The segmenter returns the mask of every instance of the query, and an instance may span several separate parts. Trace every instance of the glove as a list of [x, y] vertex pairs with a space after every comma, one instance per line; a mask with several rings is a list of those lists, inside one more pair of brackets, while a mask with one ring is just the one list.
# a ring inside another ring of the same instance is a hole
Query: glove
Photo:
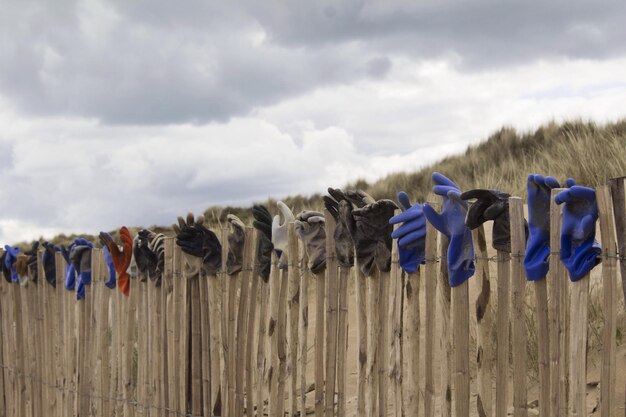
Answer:
[[449, 239], [449, 244], [447, 254], [448, 273], [450, 286], [455, 287], [466, 281], [475, 273], [473, 242], [470, 229], [464, 224], [468, 209], [466, 202], [461, 199], [461, 192], [457, 185], [442, 174], [435, 172], [432, 176], [433, 181], [436, 185], [432, 188], [434, 193], [443, 197], [443, 209], [441, 214], [437, 213], [427, 202], [423, 207], [425, 216], [432, 225]]
[[111, 254], [106, 244], [102, 249], [103, 258], [109, 272], [109, 276], [106, 282], [105, 281], [105, 286], [110, 289], [114, 289], [116, 285], [116, 272], [114, 264], [112, 258]]
[[108, 233], [102, 232], [100, 234], [100, 240], [103, 246], [107, 247], [109, 251], [118, 277], [117, 282], [118, 287], [125, 296], [129, 296], [130, 288], [130, 280], [127, 270], [130, 264], [132, 256], [133, 240], [126, 226], [120, 229], [120, 238], [122, 242], [122, 252], [119, 247]]
[[245, 224], [236, 216], [232, 214], [228, 214], [227, 219], [231, 227], [231, 231], [228, 236], [228, 244], [229, 242], [228, 250], [227, 265], [226, 267], [228, 275], [232, 275], [241, 271], [243, 266], [243, 255], [245, 243]]
[[25, 255], [27, 255], [27, 274], [32, 282], [36, 283], [38, 279], [37, 253], [39, 246], [39, 241], [34, 241], [31, 248], [29, 251], [24, 252]]
[[140, 280], [145, 281], [149, 275], [154, 275], [157, 267], [158, 259], [155, 253], [151, 250], [150, 245], [151, 240], [157, 235], [153, 232], [146, 229], [141, 229], [135, 237], [133, 247], [133, 253], [137, 268], [140, 275]]
[[[355, 245], [357, 261], [364, 275], [369, 276], [374, 263], [381, 272], [389, 272], [391, 265], [391, 251], [392, 241], [391, 234], [394, 228], [389, 224], [389, 220], [393, 215], [397, 206], [392, 200], [383, 200], [375, 201], [362, 191], [344, 193], [347, 199], [353, 201], [342, 200], [339, 207], [340, 215], [347, 227]], [[352, 203], [363, 206], [359, 208], [353, 208]]]
[[75, 244], [74, 242], [68, 246], [70, 247], [67, 248], [62, 244], [60, 250], [63, 257], [66, 262], [66, 272], [64, 284], [65, 288], [72, 291], [75, 289], [76, 273], [75, 268], [71, 261], [70, 256], [70, 252]]
[[28, 256], [23, 253], [19, 253], [17, 257], [15, 264], [15, 269], [18, 275], [19, 280], [19, 284], [24, 287], [28, 285]]
[[[527, 179], [529, 226], [529, 237], [526, 247], [526, 252], [524, 260], [524, 266], [528, 280], [533, 281], [545, 278], [549, 268], [548, 258], [550, 254], [550, 211], [551, 189], [561, 187], [559, 183], [554, 177], [530, 174]], [[566, 187], [568, 188], [576, 184], [571, 178], [566, 181]]]
[[308, 262], [310, 270], [315, 274], [325, 271], [326, 265], [326, 242], [325, 219], [322, 213], [314, 211], [303, 211], [297, 215], [294, 226], [297, 233], [304, 244], [308, 257]]
[[560, 257], [569, 272], [570, 278], [573, 282], [582, 278], [594, 267], [600, 263], [601, 247], [595, 239], [595, 229], [598, 212], [595, 190], [591, 188], [579, 186], [573, 186], [567, 190], [561, 192], [555, 196], [555, 203], [564, 204], [561, 237], [561, 250]]
[[272, 218], [267, 208], [261, 205], [254, 205], [252, 209], [253, 217], [254, 217], [253, 226], [260, 232], [259, 237], [259, 242], [257, 248], [257, 260], [259, 268], [259, 274], [263, 281], [267, 283], [269, 278], [271, 267], [271, 252], [274, 248], [272, 242]]
[[[178, 225], [173, 226], [175, 232], [177, 236], [176, 243], [186, 255], [202, 258], [202, 269], [208, 275], [216, 275], [221, 267], [221, 245], [216, 235], [204, 226], [204, 216], [199, 215], [194, 222], [193, 213], [188, 213], [186, 222], [182, 217], [178, 217]], [[195, 263], [191, 259], [187, 259], [187, 267], [192, 269], [188, 270], [192, 275], [196, 273], [195, 268]]]
[[162, 280], [162, 276], [164, 272], [165, 239], [165, 235], [161, 233], [156, 233], [151, 239], [149, 243], [149, 248], [156, 258], [156, 265], [152, 266], [150, 271], [149, 278], [155, 282], [155, 286], [158, 287], [161, 285]]
[[93, 244], [85, 239], [80, 238], [75, 240], [72, 248], [70, 249], [69, 254], [70, 259], [73, 266], [78, 275], [78, 286], [76, 287], [77, 295], [77, 300], [83, 299], [85, 295], [85, 285], [90, 285], [92, 276], [91, 271], [91, 249], [93, 248]]
[[339, 213], [339, 202], [347, 199], [343, 192], [339, 189], [328, 188], [328, 191], [331, 196], [323, 196], [324, 203], [326, 208], [335, 219], [336, 225], [334, 232], [335, 250], [340, 267], [350, 268], [354, 263], [354, 244], [346, 224], [341, 219]]
[[416, 272], [420, 264], [424, 262], [425, 256], [426, 220], [423, 213], [422, 205], [418, 203], [411, 205], [409, 197], [405, 192], [400, 192], [397, 197], [403, 212], [391, 218], [388, 222], [392, 225], [402, 223], [402, 225], [392, 232], [391, 237], [399, 240], [397, 241], [400, 266], [405, 272], [410, 273]]
[[280, 215], [274, 216], [272, 223], [272, 241], [275, 250], [279, 258], [278, 269], [285, 269], [288, 264], [288, 226], [289, 222], [293, 222], [295, 220], [292, 212], [282, 201], [278, 201], [277, 205], [285, 220], [281, 225], [280, 220]]
[[[11, 278], [11, 283], [20, 283], [19, 276], [15, 268], [15, 264], [17, 260], [17, 257], [21, 250], [17, 247], [13, 247], [9, 245], [5, 245], [4, 267], [5, 267]], [[5, 277], [6, 280], [6, 274]]]
[[[466, 200], [477, 199], [469, 208], [465, 223], [472, 230], [489, 220], [493, 220], [492, 239], [492, 245], [494, 249], [510, 253], [511, 249], [509, 206], [509, 194], [497, 190], [475, 189], [461, 193], [461, 199]], [[525, 232], [526, 240], [528, 237], [528, 226], [525, 220]]]
[[54, 288], [56, 288], [56, 268], [55, 253], [60, 251], [60, 249], [47, 241], [43, 242], [44, 251], [42, 256], [42, 260], [44, 268], [45, 278], [48, 283]]

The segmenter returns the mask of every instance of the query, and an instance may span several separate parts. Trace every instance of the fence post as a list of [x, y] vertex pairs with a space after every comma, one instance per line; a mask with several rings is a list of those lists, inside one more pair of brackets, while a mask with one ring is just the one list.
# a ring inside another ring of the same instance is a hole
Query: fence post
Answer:
[[440, 337], [440, 366], [441, 370], [440, 387], [441, 404], [440, 407], [441, 417], [451, 417], [452, 413], [452, 361], [451, 322], [451, 288], [449, 284], [447, 264], [447, 250], [449, 242], [446, 236], [439, 233], [440, 239], [439, 243], [440, 263], [438, 292], [439, 296], [439, 316], [441, 320]]
[[611, 417], [613, 413], [615, 392], [616, 342], [616, 316], [617, 300], [616, 296], [617, 282], [617, 246], [615, 234], [615, 225], [613, 219], [613, 210], [609, 186], [602, 186], [597, 189], [597, 198], [599, 213], [603, 254], [602, 265], [603, 287], [603, 307], [604, 323], [602, 337], [602, 357], [600, 389], [601, 389], [601, 417]]
[[299, 318], [298, 341], [299, 345], [300, 377], [300, 416], [303, 417], [307, 415], [306, 404], [306, 394], [308, 389], [306, 379], [308, 344], [308, 282], [309, 278], [308, 269], [308, 258], [304, 247], [302, 251], [300, 282]]
[[254, 252], [250, 254], [250, 264], [252, 271], [250, 276], [251, 284], [250, 294], [249, 298], [248, 319], [246, 342], [245, 368], [246, 372], [246, 413], [247, 417], [254, 417], [255, 413], [254, 391], [253, 378], [254, 372], [252, 364], [253, 362], [253, 349], [255, 337], [255, 332], [257, 301], [257, 296], [259, 281], [259, 265], [256, 256], [261, 240], [259, 236], [259, 232], [255, 229], [252, 236], [253, 242], [252, 248]]
[[493, 413], [492, 392], [493, 362], [494, 357], [491, 339], [492, 316], [491, 295], [491, 286], [489, 268], [489, 259], [485, 235], [484, 227], [481, 225], [472, 231], [475, 252], [477, 256], [476, 265], [475, 283], [478, 294], [475, 306], [476, 322], [476, 346], [477, 385], [477, 412], [480, 417], [491, 417]]
[[357, 263], [355, 267], [355, 301], [357, 312], [358, 342], [358, 371], [357, 394], [357, 415], [362, 416], [366, 415], [367, 379], [368, 347], [367, 318], [366, 280]]
[[[437, 287], [438, 280], [437, 273], [437, 240], [438, 232], [430, 222], [426, 222], [425, 260], [424, 273], [425, 303], [425, 339], [424, 368], [425, 372], [424, 383], [424, 403], [425, 417], [434, 417], [435, 407], [435, 389], [434, 356], [436, 337], [435, 339]], [[429, 203], [438, 212], [440, 208], [440, 202], [434, 202], [432, 193], [428, 198]], [[407, 281], [407, 304], [408, 302], [408, 292], [410, 281], [410, 277]], [[410, 406], [407, 408], [408, 415], [414, 415]]]
[[337, 374], [338, 396], [337, 417], [345, 417], [346, 413], [346, 370], [347, 360], [348, 338], [348, 282], [350, 274], [350, 268], [339, 266], [339, 308], [338, 331], [338, 355]]
[[246, 348], [248, 345], [246, 338], [247, 332], [249, 303], [248, 299], [251, 280], [254, 255], [253, 250], [255, 247], [254, 239], [256, 236], [252, 227], [246, 227], [245, 236], [242, 270], [241, 291], [237, 319], [236, 367], [235, 374], [235, 383], [236, 387], [235, 398], [235, 416], [243, 416], [244, 398], [245, 387], [244, 386], [244, 368], [246, 353]]
[[[419, 386], [420, 379], [419, 374], [420, 345], [419, 341], [420, 335], [420, 314], [419, 293], [421, 277], [420, 268], [415, 273], [407, 274], [405, 287], [400, 295], [405, 297], [406, 317], [403, 338], [403, 344], [400, 348], [405, 349], [406, 365], [407, 370], [406, 374], [406, 378], [401, 374], [403, 384], [399, 388], [405, 392], [403, 396], [406, 401], [406, 413], [410, 416], [417, 416], [419, 412], [419, 397], [420, 393]], [[402, 273], [399, 266], [397, 242], [394, 242], [392, 257], [392, 271], [395, 278]], [[401, 404], [397, 404], [398, 400], [396, 397], [396, 416], [405, 415], [402, 412]], [[402, 361], [394, 363], [396, 367], [402, 367]], [[428, 335], [426, 335], [425, 344], [432, 342], [427, 339]]]
[[520, 197], [509, 197], [511, 237], [511, 255], [512, 307], [512, 332], [513, 354], [513, 401], [515, 417], [526, 417], [528, 413], [527, 406], [527, 354], [526, 350], [527, 342], [525, 307], [525, 293], [526, 281], [523, 266], [525, 247], [525, 238], [523, 208], [523, 203]]
[[[395, 416], [400, 417], [404, 414], [404, 395], [402, 383], [403, 375], [403, 320], [404, 298], [404, 275], [399, 263], [399, 258], [397, 242], [392, 242], [390, 283], [392, 298], [392, 303], [390, 306], [390, 319], [392, 326], [390, 335], [391, 349], [391, 353], [388, 359], [389, 378], [392, 385], [392, 389], [394, 398], [394, 408]], [[419, 339], [414, 350], [409, 353], [416, 356], [414, 362], [416, 366], [414, 369], [417, 384], [410, 387], [419, 393]], [[417, 300], [417, 307], [415, 310], [415, 305], [411, 306], [414, 312], [417, 311], [416, 322], [408, 324], [419, 336], [419, 300]], [[416, 291], [419, 298], [419, 287], [420, 283], [419, 272], [414, 275]], [[395, 213], [397, 214], [401, 213], [399, 209]], [[400, 226], [395, 225], [394, 229]]]
[[368, 356], [367, 374], [368, 384], [368, 394], [367, 417], [373, 417], [378, 416], [378, 407], [379, 375], [378, 362], [380, 354], [379, 350], [380, 332], [380, 293], [380, 271], [374, 267], [371, 273], [367, 278], [368, 288], [368, 344], [367, 348]]
[[[258, 415], [264, 414], [266, 393], [268, 393], [268, 387], [269, 381], [268, 374], [268, 360], [271, 360], [266, 355], [268, 340], [268, 325], [269, 319], [268, 314], [270, 291], [270, 282], [261, 282], [261, 289], [260, 294], [261, 300], [259, 312], [259, 330], [257, 356], [257, 407]], [[272, 267], [269, 280], [276, 280], [276, 260], [274, 251], [273, 250], [271, 259]]]
[[289, 234], [289, 252], [291, 255], [289, 260], [288, 279], [288, 318], [289, 330], [288, 337], [289, 355], [288, 366], [290, 377], [290, 401], [289, 416], [296, 416], [298, 407], [298, 402], [297, 398], [298, 390], [298, 333], [299, 325], [298, 325], [300, 305], [300, 280], [299, 276], [300, 272], [298, 239], [294, 229], [293, 234]]
[[[610, 180], [614, 217], [616, 230], [618, 248], [618, 252], [620, 256], [619, 263], [622, 283], [623, 299], [626, 306], [626, 206], [625, 189], [626, 177], [619, 177]], [[626, 404], [626, 394], [625, 396], [625, 406]]]
[[315, 379], [315, 402], [314, 406], [315, 412], [315, 417], [324, 417], [324, 349], [325, 345], [324, 340], [324, 320], [325, 282], [325, 271], [315, 274], [316, 288], [316, 306], [315, 339], [315, 355], [314, 359]]
[[[286, 344], [287, 340], [286, 336], [287, 306], [288, 274], [288, 270], [282, 269], [280, 275], [280, 286], [278, 310], [276, 325], [276, 355], [278, 359], [277, 392], [276, 399], [277, 413], [272, 415], [283, 416], [285, 412], [285, 383], [287, 376], [287, 359]], [[295, 238], [295, 231], [293, 223], [288, 223], [288, 232]]]
[[[200, 272], [199, 281], [199, 296], [201, 344], [202, 404], [203, 415], [213, 415], [213, 405], [214, 399], [212, 390], [214, 383], [212, 376], [211, 369], [213, 361], [217, 361], [219, 367], [219, 355], [214, 358], [211, 354], [211, 345], [212, 335], [216, 330], [211, 325], [210, 318], [215, 312], [210, 309], [211, 304], [209, 300], [212, 296], [209, 292], [209, 282], [211, 278], [203, 272]], [[219, 382], [219, 376], [217, 378]]]
[[335, 228], [335, 220], [328, 210], [324, 210], [326, 241], [326, 258], [327, 286], [326, 290], [327, 296], [327, 309], [326, 344], [325, 411], [325, 417], [333, 417], [334, 413], [336, 368], [337, 364], [337, 331], [338, 325], [337, 321], [338, 317], [338, 267], [333, 236]]
[[510, 258], [509, 254], [503, 251], [497, 251], [497, 290], [496, 347], [496, 405], [495, 416], [505, 416], [508, 412], [507, 406], [508, 402], [509, 346], [510, 286]]
[[378, 335], [377, 347], [378, 357], [377, 361], [379, 369], [378, 370], [379, 375], [378, 380], [379, 387], [378, 392], [378, 415], [382, 417], [387, 415], [389, 370], [388, 369], [389, 345], [389, 324], [390, 320], [389, 313], [389, 292], [391, 277], [390, 272], [385, 272], [378, 270], [379, 288], [379, 301], [380, 305], [378, 315]]

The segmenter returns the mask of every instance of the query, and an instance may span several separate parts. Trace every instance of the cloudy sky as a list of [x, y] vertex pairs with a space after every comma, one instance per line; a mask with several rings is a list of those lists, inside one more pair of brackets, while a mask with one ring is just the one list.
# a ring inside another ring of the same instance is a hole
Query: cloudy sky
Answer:
[[0, 243], [4, 243], [75, 231], [94, 232], [122, 225], [171, 224], [177, 215], [216, 204], [248, 204], [265, 198], [320, 191], [362, 177], [370, 181], [395, 171], [415, 169], [483, 139], [503, 124], [529, 130], [547, 121], [579, 117], [601, 122], [626, 117], [626, 2], [556, 1], [552, 2], [452, 1], [267, 1], [263, 2], [140, 0], [0, 0]]

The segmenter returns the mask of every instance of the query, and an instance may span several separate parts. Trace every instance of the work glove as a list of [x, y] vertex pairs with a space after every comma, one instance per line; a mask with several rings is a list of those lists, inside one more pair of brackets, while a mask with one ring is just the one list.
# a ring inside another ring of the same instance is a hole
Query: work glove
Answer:
[[145, 281], [147, 277], [155, 274], [157, 266], [158, 260], [157, 256], [150, 247], [150, 242], [157, 234], [147, 229], [141, 229], [135, 237], [133, 244], [133, 253], [136, 265], [141, 281]]
[[151, 269], [149, 276], [151, 280], [155, 282], [155, 286], [159, 287], [161, 284], [164, 271], [165, 245], [165, 235], [161, 233], [155, 233], [149, 242], [149, 249], [155, 254], [156, 258], [156, 265], [154, 265], [154, 269]]
[[130, 288], [130, 279], [127, 271], [131, 261], [132, 256], [133, 240], [128, 229], [125, 227], [120, 228], [120, 238], [122, 242], [122, 249], [116, 244], [108, 233], [102, 232], [100, 234], [100, 240], [103, 246], [107, 247], [110, 253], [112, 261], [114, 265], [117, 276], [117, 283], [118, 287], [125, 296], [129, 296]]
[[259, 274], [264, 282], [268, 282], [271, 268], [271, 253], [273, 249], [272, 238], [272, 218], [267, 208], [262, 205], [254, 205], [252, 209], [253, 217], [254, 217], [253, 226], [260, 232], [259, 237], [259, 241], [257, 247], [257, 259]]
[[591, 188], [580, 186], [573, 186], [567, 190], [561, 192], [555, 196], [555, 203], [564, 204], [561, 234], [561, 248], [560, 257], [569, 272], [571, 281], [576, 281], [582, 278], [594, 267], [600, 263], [601, 247], [595, 239], [595, 230], [598, 213], [595, 190]]
[[[215, 276], [221, 267], [221, 245], [215, 233], [211, 231], [204, 226], [204, 216], [198, 216], [195, 221], [192, 213], [188, 213], [186, 221], [182, 217], [178, 217], [178, 225], [173, 226], [175, 232], [177, 236], [176, 240], [176, 244], [181, 247], [184, 254], [202, 258], [202, 269], [205, 274]], [[195, 268], [196, 263], [189, 258], [186, 258], [188, 270], [193, 276], [196, 273]]]
[[342, 220], [339, 214], [339, 202], [347, 199], [343, 192], [339, 189], [328, 188], [329, 196], [324, 196], [323, 199], [326, 208], [333, 217], [336, 224], [333, 237], [335, 244], [335, 251], [338, 261], [340, 267], [351, 268], [354, 263], [354, 244], [347, 226]]
[[272, 225], [272, 241], [275, 250], [279, 258], [278, 267], [279, 269], [283, 269], [287, 268], [288, 262], [288, 226], [289, 222], [293, 222], [295, 220], [292, 212], [282, 201], [278, 201], [277, 205], [284, 218], [282, 225], [280, 220], [281, 216], [278, 214], [273, 218]]
[[[550, 176], [546, 177], [542, 175], [530, 174], [527, 178], [528, 206], [529, 220], [529, 238], [527, 242], [524, 263], [527, 279], [533, 281], [545, 278], [549, 269], [550, 241], [550, 212], [551, 190], [554, 188], [560, 188], [561, 186], [555, 178]], [[565, 187], [570, 188], [576, 184], [572, 178], [566, 180]]]
[[19, 253], [16, 260], [15, 265], [15, 269], [18, 275], [19, 279], [19, 284], [24, 287], [27, 286], [29, 278], [28, 277], [28, 256], [23, 253]]
[[468, 209], [467, 203], [461, 199], [461, 191], [455, 183], [440, 173], [436, 172], [431, 175], [434, 183], [433, 192], [443, 197], [443, 209], [440, 215], [436, 210], [426, 202], [423, 207], [425, 216], [432, 225], [449, 239], [447, 259], [449, 282], [450, 286], [454, 287], [463, 283], [473, 275], [475, 270], [473, 242], [470, 229], [464, 224]]
[[227, 218], [231, 228], [228, 238], [228, 253], [226, 270], [228, 275], [232, 275], [241, 271], [243, 267], [243, 257], [245, 242], [245, 224], [236, 216], [228, 213]]
[[90, 285], [92, 276], [92, 266], [91, 257], [93, 244], [87, 240], [82, 238], [74, 240], [74, 244], [69, 253], [70, 260], [74, 268], [78, 275], [78, 284], [76, 288], [77, 294], [77, 300], [83, 299], [85, 295], [85, 285]]
[[419, 203], [412, 205], [409, 196], [404, 192], [399, 192], [397, 196], [401, 208], [403, 212], [391, 218], [389, 221], [390, 225], [401, 224], [397, 229], [392, 232], [391, 237], [397, 240], [399, 260], [400, 265], [405, 272], [410, 273], [416, 272], [420, 264], [424, 263], [425, 257], [426, 219], [424, 215], [422, 205]]
[[108, 248], [105, 244], [102, 249], [103, 258], [109, 272], [107, 280], [105, 282], [105, 286], [110, 289], [114, 289], [116, 286], [116, 272], [112, 257]]
[[70, 251], [76, 243], [72, 242], [67, 249], [63, 244], [60, 248], [60, 251], [63, 257], [66, 262], [66, 271], [64, 283], [66, 290], [72, 291], [75, 289], [76, 275], [76, 271], [74, 266], [70, 258]]
[[56, 265], [55, 254], [61, 250], [50, 242], [43, 242], [44, 251], [42, 256], [42, 260], [44, 268], [44, 272], [46, 281], [54, 288], [56, 288]]
[[[9, 245], [5, 245], [4, 267], [7, 271], [10, 277], [10, 282], [15, 283], [19, 283], [20, 281], [19, 276], [15, 268], [15, 264], [17, 260], [17, 257], [21, 250], [17, 247], [13, 247]], [[6, 280], [6, 274], [5, 277]]]
[[[492, 236], [492, 245], [494, 249], [509, 253], [511, 252], [510, 222], [509, 209], [509, 199], [510, 195], [498, 190], [475, 189], [461, 193], [461, 199], [465, 200], [476, 199], [474, 203], [470, 205], [465, 222], [466, 226], [473, 230], [487, 221], [493, 221]], [[525, 227], [525, 238], [528, 239], [528, 225], [524, 219]]]
[[2, 274], [6, 282], [10, 284], [12, 283], [11, 271], [5, 264], [5, 263], [7, 256], [7, 252], [3, 251], [2, 255], [0, 258], [0, 266], [2, 269]]
[[[392, 241], [391, 234], [394, 228], [389, 224], [389, 220], [393, 215], [397, 205], [391, 200], [383, 200], [375, 201], [363, 191], [351, 192], [345, 192], [347, 199], [340, 202], [340, 214], [350, 233], [354, 243], [358, 265], [364, 275], [369, 276], [374, 265], [382, 272], [389, 272], [391, 265], [391, 251]], [[360, 208], [353, 208], [353, 203]]]
[[27, 257], [27, 275], [32, 282], [36, 283], [38, 279], [38, 275], [37, 254], [39, 246], [39, 241], [35, 241], [32, 245], [30, 250], [23, 252]]
[[296, 216], [294, 227], [296, 232], [303, 242], [308, 256], [308, 266], [312, 273], [317, 274], [324, 271], [326, 267], [326, 242], [325, 219], [322, 213], [314, 211], [303, 211]]

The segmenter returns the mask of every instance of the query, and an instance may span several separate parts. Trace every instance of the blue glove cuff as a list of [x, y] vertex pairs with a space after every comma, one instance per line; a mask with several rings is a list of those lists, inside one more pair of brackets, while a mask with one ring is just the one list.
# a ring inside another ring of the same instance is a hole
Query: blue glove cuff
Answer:
[[401, 268], [407, 273], [415, 273], [419, 267], [420, 264], [424, 263], [425, 255], [423, 251], [418, 247], [408, 249], [404, 249], [398, 246], [399, 261]]
[[600, 258], [597, 256], [601, 254], [601, 247], [593, 237], [585, 241], [579, 246], [574, 249], [573, 255], [569, 258], [562, 260], [569, 273], [571, 282], [579, 281], [582, 278], [597, 265], [600, 263]]
[[450, 287], [455, 287], [465, 282], [475, 273], [474, 254], [471, 232], [467, 229], [466, 233], [462, 236], [452, 236], [449, 243], [447, 254], [449, 281]]
[[549, 237], [544, 233], [537, 235], [531, 234], [527, 244], [524, 260], [524, 268], [526, 272], [526, 277], [528, 281], [534, 281], [543, 279], [546, 277], [549, 270], [549, 263], [548, 259], [550, 254]]
[[74, 290], [75, 288], [76, 275], [74, 266], [70, 264], [67, 268], [66, 271], [65, 281], [64, 285], [67, 290]]

